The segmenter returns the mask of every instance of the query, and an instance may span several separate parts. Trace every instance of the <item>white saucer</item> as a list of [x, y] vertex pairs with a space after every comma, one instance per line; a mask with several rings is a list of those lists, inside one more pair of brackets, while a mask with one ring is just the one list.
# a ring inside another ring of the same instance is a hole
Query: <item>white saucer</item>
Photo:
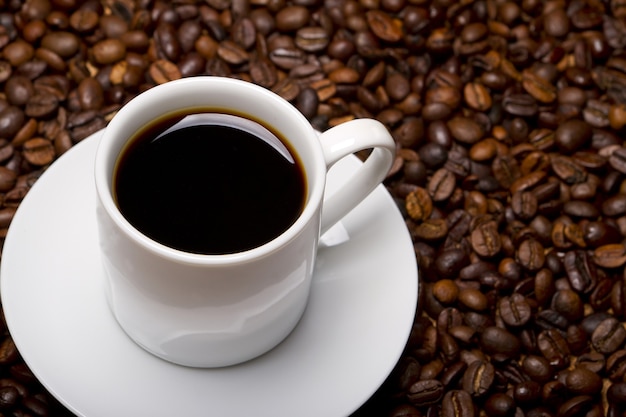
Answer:
[[[196, 369], [177, 366], [152, 356], [133, 343], [118, 326], [107, 306], [103, 289], [103, 272], [100, 266], [95, 218], [95, 193], [92, 176], [94, 153], [102, 131], [77, 145], [53, 164], [36, 183], [23, 202], [13, 220], [5, 243], [0, 270], [2, 303], [10, 332], [25, 361], [44, 386], [69, 409], [81, 416], [166, 416], [345, 417], [360, 407], [382, 384], [400, 357], [413, 322], [417, 299], [417, 270], [412, 244], [401, 215], [384, 187], [380, 186], [341, 222], [350, 238], [335, 246], [320, 248], [310, 301], [303, 318], [293, 333], [281, 344], [266, 355], [241, 365], [218, 369]], [[329, 189], [337, 188], [360, 163], [356, 158], [347, 158], [334, 168], [329, 176]]]

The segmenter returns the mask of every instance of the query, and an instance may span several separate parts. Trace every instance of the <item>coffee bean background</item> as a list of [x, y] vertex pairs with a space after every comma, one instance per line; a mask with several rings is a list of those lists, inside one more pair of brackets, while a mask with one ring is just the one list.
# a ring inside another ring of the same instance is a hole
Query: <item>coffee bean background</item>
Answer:
[[[177, 78], [208, 74], [239, 78], [262, 85], [295, 104], [317, 129], [323, 130], [355, 118], [373, 117], [386, 124], [397, 142], [397, 156], [385, 184], [401, 210], [413, 240], [421, 281], [420, 306], [403, 356], [381, 388], [354, 416], [411, 417], [619, 417], [626, 412], [626, 99], [626, 0], [115, 0], [0, 0], [0, 237], [4, 237], [19, 203], [46, 167], [75, 144], [102, 128], [122, 105], [141, 91]], [[4, 324], [0, 344], [0, 414], [8, 416], [71, 416], [39, 383], [20, 356]]]

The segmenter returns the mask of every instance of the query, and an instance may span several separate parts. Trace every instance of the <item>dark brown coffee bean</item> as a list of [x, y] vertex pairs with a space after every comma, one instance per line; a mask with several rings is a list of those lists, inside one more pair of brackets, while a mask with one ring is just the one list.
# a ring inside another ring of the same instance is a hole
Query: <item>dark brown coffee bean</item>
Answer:
[[77, 91], [82, 110], [97, 110], [104, 106], [104, 94], [101, 86], [92, 76], [84, 79], [79, 83]]
[[585, 251], [578, 250], [567, 252], [563, 260], [563, 264], [570, 283], [575, 290], [585, 293], [591, 292], [595, 286], [597, 281], [597, 274], [596, 269], [589, 255]]
[[603, 201], [601, 211], [606, 216], [618, 216], [626, 214], [626, 194], [617, 194], [609, 197]]
[[593, 398], [590, 396], [583, 395], [571, 398], [566, 401], [558, 408], [557, 415], [559, 417], [580, 417], [584, 416], [588, 412], [591, 407], [593, 403]]
[[499, 253], [501, 248], [501, 241], [496, 222], [491, 221], [481, 224], [472, 231], [471, 236], [471, 243], [472, 247], [477, 254], [483, 257], [492, 257]]
[[591, 342], [596, 350], [601, 353], [612, 353], [621, 348], [626, 340], [626, 330], [620, 322], [615, 318], [608, 318], [600, 323], [591, 336]]
[[446, 389], [455, 386], [462, 378], [464, 373], [467, 368], [467, 364], [463, 361], [459, 361], [448, 366], [443, 372], [440, 377], [441, 382]]
[[480, 337], [480, 345], [485, 352], [494, 355], [502, 355], [503, 357], [512, 358], [516, 357], [519, 353], [521, 346], [520, 341], [511, 333], [506, 330], [499, 327], [492, 326], [485, 328]]
[[444, 219], [434, 219], [430, 218], [425, 220], [414, 228], [413, 231], [416, 237], [429, 241], [438, 240], [443, 238], [447, 235], [448, 229], [447, 225]]
[[0, 410], [7, 410], [12, 408], [18, 403], [19, 399], [19, 394], [18, 390], [14, 387], [10, 386], [5, 386], [0, 388]]
[[460, 291], [458, 298], [459, 303], [465, 307], [475, 311], [481, 311], [486, 310], [489, 305], [489, 301], [483, 293], [477, 289], [467, 288]]
[[452, 194], [456, 185], [456, 180], [453, 174], [445, 168], [441, 168], [434, 173], [429, 182], [427, 190], [433, 201], [438, 202], [447, 200]]
[[609, 163], [613, 168], [622, 173], [626, 173], [626, 148], [621, 147], [612, 152], [609, 158]]
[[537, 338], [538, 347], [544, 357], [550, 361], [550, 362], [566, 360], [570, 353], [570, 350], [566, 340], [558, 330], [554, 329], [548, 329], [540, 332]]
[[503, 107], [505, 111], [515, 116], [519, 116], [526, 117], [533, 116], [537, 113], [538, 109], [537, 103], [533, 97], [527, 94], [512, 94], [503, 98]]
[[245, 63], [249, 60], [249, 55], [246, 50], [233, 41], [225, 40], [218, 46], [217, 53], [219, 57], [229, 64], [234, 65], [241, 65]]
[[42, 48], [48, 49], [63, 58], [69, 58], [75, 55], [80, 46], [80, 40], [74, 33], [60, 31], [58, 32], [51, 32], [45, 35], [41, 40], [41, 44]]
[[96, 11], [85, 8], [80, 8], [73, 13], [70, 17], [69, 22], [71, 27], [77, 32], [86, 33], [90, 32], [95, 29], [99, 22], [99, 17]]
[[270, 52], [270, 60], [277, 66], [284, 69], [289, 70], [295, 68], [304, 64], [306, 58], [303, 52], [297, 48], [293, 47], [294, 48], [278, 48]]
[[505, 188], [509, 188], [522, 176], [517, 162], [513, 158], [508, 155], [496, 156], [492, 163], [492, 169], [494, 177], [496, 178], [501, 186]]
[[516, 257], [522, 267], [530, 271], [536, 271], [542, 268], [545, 262], [545, 258], [544, 249], [540, 242], [535, 239], [531, 238], [523, 240], [520, 244], [516, 254]]
[[626, 247], [620, 243], [609, 244], [598, 247], [594, 250], [593, 259], [596, 265], [606, 268], [618, 268], [622, 266], [626, 263]]
[[474, 417], [477, 415], [471, 395], [463, 390], [451, 390], [444, 395], [441, 406], [441, 413], [442, 417]]
[[529, 192], [522, 191], [514, 192], [511, 198], [511, 206], [516, 216], [523, 220], [527, 220], [533, 218], [536, 213], [538, 205], [537, 199], [533, 193]]
[[577, 360], [576, 365], [578, 367], [584, 368], [588, 370], [597, 374], [604, 370], [606, 363], [605, 356], [597, 352], [588, 352], [590, 353], [585, 353], [579, 356]]
[[323, 50], [328, 46], [330, 39], [325, 29], [318, 26], [311, 26], [309, 27], [304, 27], [297, 30], [295, 38], [295, 43], [298, 48], [308, 52], [318, 52]]
[[0, 111], [0, 137], [8, 138], [12, 138], [21, 128], [25, 121], [25, 116], [23, 111], [19, 108], [15, 106], [8, 106], [1, 110]]
[[565, 378], [565, 385], [573, 394], [580, 395], [595, 395], [602, 389], [602, 379], [598, 374], [584, 367], [578, 367], [568, 372]]
[[[178, 33], [174, 25], [166, 22], [161, 22], [157, 27], [154, 33], [154, 44], [161, 54], [162, 58], [170, 60], [175, 62], [180, 58], [182, 51], [178, 36]], [[114, 62], [118, 59], [113, 59], [114, 52], [109, 51], [110, 57], [107, 56], [103, 58], [109, 63]], [[117, 45], [110, 45], [107, 49], [112, 50], [120, 47]], [[102, 58], [103, 53], [100, 51]], [[121, 44], [125, 46], [121, 41]]]
[[432, 379], [427, 380], [421, 380], [416, 382], [410, 386], [407, 392], [407, 397], [411, 403], [419, 407], [431, 405], [439, 402], [443, 396], [444, 392], [443, 385], [440, 381]]
[[5, 337], [0, 345], [0, 364], [4, 365], [8, 365], [15, 362], [19, 359], [19, 353], [16, 346], [11, 337]]
[[16, 208], [12, 207], [8, 207], [0, 209], [0, 228], [7, 228], [10, 224], [15, 214], [16, 210]]
[[488, 397], [484, 404], [484, 408], [487, 414], [494, 417], [504, 417], [513, 415], [516, 406], [515, 401], [511, 396], [504, 393], [494, 393]]
[[552, 308], [557, 312], [564, 316], [564, 318], [570, 322], [576, 322], [582, 318], [584, 313], [584, 304], [580, 296], [574, 291], [567, 289], [562, 289], [557, 291], [556, 291], [552, 299]]
[[530, 306], [523, 295], [514, 292], [510, 297], [503, 297], [498, 304], [501, 318], [508, 326], [515, 327], [519, 327], [525, 325], [530, 319], [532, 315], [532, 311]]
[[177, 66], [173, 63], [169, 61], [165, 60], [157, 60], [151, 64], [149, 69], [149, 73], [153, 80], [158, 84], [163, 84], [163, 83], [181, 78], [182, 76]]
[[596, 207], [592, 204], [588, 202], [584, 201], [567, 201], [563, 206], [563, 213], [574, 217], [591, 218], [597, 218], [600, 214]]
[[587, 180], [587, 172], [572, 159], [564, 156], [554, 155], [551, 158], [551, 166], [555, 173], [564, 181], [568, 184], [574, 184], [583, 182]]
[[402, 38], [403, 34], [402, 28], [400, 22], [385, 12], [378, 10], [369, 10], [366, 14], [367, 23], [374, 34], [379, 38], [385, 41], [392, 42], [397, 42]]
[[430, 194], [425, 188], [418, 187], [406, 197], [406, 209], [409, 216], [415, 220], [424, 220], [430, 217], [433, 209], [433, 203]]
[[114, 63], [122, 59], [126, 51], [126, 47], [124, 43], [118, 39], [105, 39], [95, 44], [93, 50], [94, 58], [97, 63], [105, 65]]
[[618, 349], [618, 350], [612, 353], [606, 360], [606, 369], [608, 376], [611, 381], [621, 381], [626, 374], [626, 350], [622, 349]]
[[276, 22], [276, 28], [281, 31], [286, 32], [295, 31], [305, 26], [309, 20], [310, 16], [310, 12], [306, 7], [300, 6], [288, 6], [279, 11], [275, 16]]
[[529, 408], [537, 404], [541, 400], [542, 386], [538, 382], [534, 381], [521, 381], [514, 387], [513, 392], [513, 397], [518, 404], [523, 404], [523, 408]]
[[59, 101], [57, 97], [48, 93], [36, 93], [35, 95], [31, 96], [26, 104], [24, 113], [29, 117], [42, 118], [50, 116], [58, 109]]
[[463, 117], [455, 117], [447, 123], [450, 132], [454, 138], [463, 143], [470, 144], [474, 144], [483, 138], [484, 132], [483, 128], [475, 121], [471, 119]]
[[402, 404], [393, 408], [390, 413], [390, 417], [421, 417], [422, 415], [420, 411], [414, 407], [408, 404]]
[[555, 133], [555, 140], [557, 145], [561, 151], [569, 153], [576, 151], [587, 144], [591, 140], [592, 130], [588, 124], [578, 119], [573, 119], [565, 122], [558, 127]]
[[43, 166], [49, 164], [54, 160], [55, 156], [54, 146], [52, 144], [49, 140], [42, 138], [34, 138], [24, 142], [23, 149], [24, 158], [30, 163], [37, 166]]
[[17, 174], [12, 170], [3, 166], [0, 166], [0, 192], [7, 192], [11, 190], [15, 186], [17, 179]]
[[463, 376], [462, 384], [463, 390], [469, 393], [473, 397], [477, 398], [486, 395], [494, 382], [495, 376], [495, 368], [491, 363], [482, 361], [475, 361], [469, 365]]
[[533, 380], [542, 383], [546, 382], [552, 379], [553, 373], [551, 368], [550, 363], [545, 357], [536, 355], [528, 355], [523, 359], [522, 364], [522, 368], [527, 375]]
[[615, 383], [610, 386], [607, 391], [607, 398], [609, 402], [621, 405], [626, 404], [626, 382], [618, 382], [620, 383]]
[[16, 106], [22, 106], [26, 104], [31, 96], [34, 94], [34, 88], [31, 80], [24, 76], [14, 76], [7, 80], [5, 87], [5, 92], [8, 102]]
[[522, 73], [522, 85], [525, 91], [537, 100], [543, 103], [551, 103], [557, 98], [557, 89], [546, 79], [534, 72], [529, 70], [524, 70]]
[[537, 314], [535, 318], [535, 323], [538, 327], [542, 329], [549, 330], [557, 329], [565, 332], [569, 325], [567, 318], [559, 312], [553, 309], [544, 309]]

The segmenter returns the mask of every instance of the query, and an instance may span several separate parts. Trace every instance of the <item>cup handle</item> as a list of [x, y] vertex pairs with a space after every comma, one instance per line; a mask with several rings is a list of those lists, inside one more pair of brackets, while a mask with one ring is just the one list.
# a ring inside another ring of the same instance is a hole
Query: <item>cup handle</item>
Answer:
[[341, 159], [355, 152], [367, 149], [374, 149], [357, 171], [340, 189], [324, 200], [322, 211], [321, 228], [321, 235], [353, 209], [383, 181], [391, 167], [396, 148], [394, 141], [387, 129], [382, 123], [372, 119], [356, 119], [333, 127], [320, 135], [320, 140], [328, 170]]

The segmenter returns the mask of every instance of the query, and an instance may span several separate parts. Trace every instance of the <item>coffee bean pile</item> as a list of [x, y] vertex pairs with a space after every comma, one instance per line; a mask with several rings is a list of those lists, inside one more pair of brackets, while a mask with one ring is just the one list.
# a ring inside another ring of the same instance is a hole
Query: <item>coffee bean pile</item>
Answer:
[[[234, 77], [265, 86], [293, 103], [320, 131], [355, 118], [372, 117], [386, 124], [397, 142], [397, 157], [385, 184], [397, 202], [412, 237], [421, 278], [420, 307], [405, 351], [391, 377], [354, 416], [415, 417], [619, 417], [626, 411], [626, 151], [626, 0], [87, 0], [0, 0], [0, 237], [4, 236], [19, 203], [46, 167], [75, 144], [104, 127], [119, 108], [138, 93], [170, 80], [204, 74]], [[0, 414], [8, 416], [71, 416], [46, 391], [27, 368], [3, 324], [0, 345]]]

